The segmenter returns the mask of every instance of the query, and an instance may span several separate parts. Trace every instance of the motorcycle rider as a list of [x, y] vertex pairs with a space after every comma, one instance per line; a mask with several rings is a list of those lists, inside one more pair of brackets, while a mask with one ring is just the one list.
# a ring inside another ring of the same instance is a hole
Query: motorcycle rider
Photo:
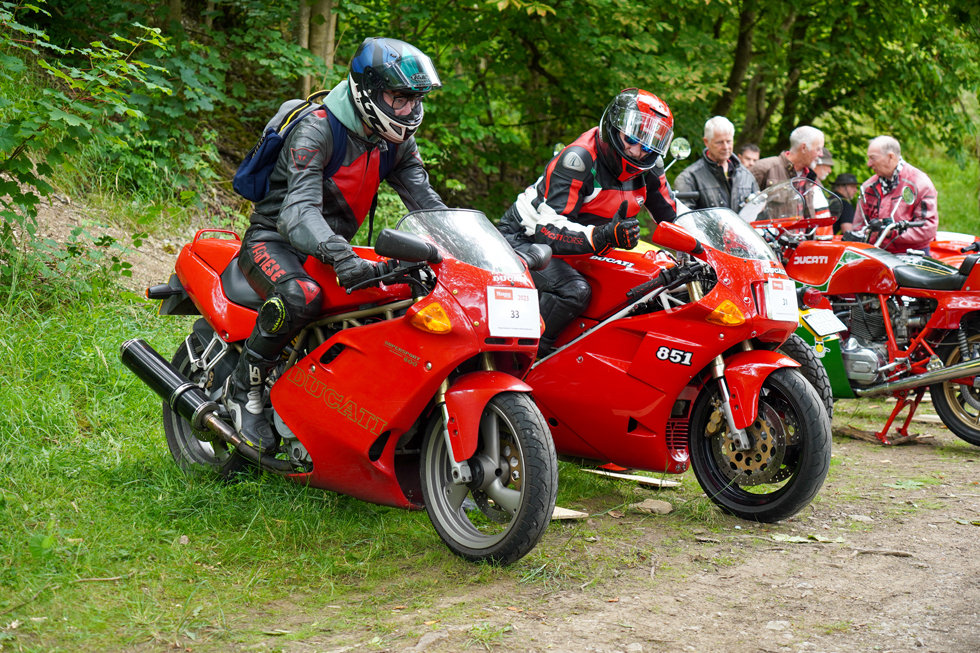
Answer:
[[[923, 250], [928, 256], [930, 243], [934, 240], [938, 226], [937, 191], [931, 179], [922, 171], [908, 164], [902, 157], [900, 143], [891, 136], [883, 135], [872, 139], [867, 149], [867, 165], [875, 174], [862, 184], [858, 205], [854, 216], [853, 229], [857, 231], [862, 229], [867, 222], [874, 219], [886, 219], [894, 216], [895, 221], [925, 221], [926, 225], [908, 229], [903, 234], [886, 245], [886, 249], [894, 253], [904, 253], [909, 249]], [[911, 206], [902, 200], [903, 189], [910, 186], [914, 198]]]
[[[517, 251], [525, 250], [535, 243], [548, 244], [555, 254], [603, 254], [614, 246], [630, 250], [638, 244], [640, 229], [637, 215], [644, 204], [657, 221], [674, 221], [676, 208], [663, 169], [662, 155], [667, 151], [673, 136], [673, 116], [667, 104], [653, 94], [636, 87], [621, 92], [607, 105], [598, 126], [582, 134], [548, 163], [542, 176], [521, 194], [500, 220], [499, 229]], [[544, 270], [530, 273], [539, 292], [539, 306], [546, 326], [539, 343], [539, 356], [545, 356], [552, 350], [556, 338], [566, 325], [587, 307], [591, 297], [591, 288], [584, 277], [563, 261], [553, 259]]]
[[322, 175], [335, 146], [327, 112], [320, 108], [301, 121], [288, 135], [270, 178], [268, 194], [255, 205], [237, 262], [249, 283], [265, 302], [260, 306], [255, 328], [245, 344], [237, 367], [224, 386], [224, 401], [238, 431], [249, 445], [265, 453], [276, 448], [276, 437], [263, 413], [266, 379], [288, 343], [320, 312], [323, 300], [322, 288], [304, 271], [303, 264], [310, 255], [333, 267], [339, 285], [345, 288], [376, 279], [376, 265], [357, 256], [349, 243], [368, 213], [380, 184], [379, 163], [383, 152], [395, 147], [394, 166], [385, 180], [397, 191], [408, 210], [446, 208], [430, 185], [413, 136], [423, 119], [423, 97], [442, 84], [429, 57], [413, 46], [395, 39], [369, 38], [362, 42], [350, 62], [347, 79], [339, 83], [328, 95], [324, 104], [346, 129], [346, 153], [341, 167], [328, 179]]

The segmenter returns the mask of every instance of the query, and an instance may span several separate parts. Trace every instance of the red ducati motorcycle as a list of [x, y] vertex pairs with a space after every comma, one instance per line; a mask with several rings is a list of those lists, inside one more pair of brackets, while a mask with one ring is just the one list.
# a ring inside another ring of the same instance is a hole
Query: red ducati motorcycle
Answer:
[[761, 237], [728, 208], [689, 212], [672, 224], [658, 224], [652, 242], [678, 252], [675, 256], [663, 251], [634, 252], [615, 250], [605, 255], [562, 257], [589, 280], [592, 290], [591, 304], [557, 339], [555, 352], [535, 362], [524, 378], [534, 388], [533, 397], [547, 420], [558, 452], [570, 458], [613, 463], [625, 467], [678, 474], [693, 466], [697, 479], [709, 498], [726, 512], [752, 521], [773, 522], [795, 515], [815, 497], [828, 472], [831, 449], [830, 420], [818, 394], [796, 369], [797, 362], [773, 350], [797, 329], [798, 311], [792, 282]]
[[382, 287], [343, 290], [330, 267], [310, 257], [304, 267], [326, 293], [324, 314], [297, 336], [270, 377], [267, 416], [282, 442], [278, 454], [262, 455], [241, 442], [220, 402], [221, 387], [236, 365], [242, 344], [252, 331], [261, 302], [239, 270], [239, 240], [231, 231], [203, 230], [181, 251], [169, 284], [149, 288], [148, 298], [163, 300], [161, 315], [202, 315], [169, 363], [141, 340], [129, 340], [120, 348], [123, 362], [164, 399], [163, 420], [168, 444], [176, 464], [188, 471], [203, 467], [227, 476], [249, 463], [298, 483], [346, 494], [372, 503], [426, 511], [442, 539], [454, 553], [469, 560], [506, 564], [521, 558], [537, 544], [551, 520], [557, 489], [557, 461], [546, 423], [528, 394], [531, 388], [518, 378], [534, 360], [541, 326], [535, 290], [525, 262], [520, 259], [481, 212], [461, 210], [419, 211], [402, 218], [398, 231], [382, 230], [374, 248], [354, 248], [366, 260], [389, 257]]
[[[909, 424], [928, 387], [935, 410], [949, 430], [967, 442], [980, 446], [980, 269], [978, 254], [967, 255], [956, 269], [934, 259], [914, 254], [895, 255], [863, 241], [871, 240], [877, 245], [919, 223], [874, 219], [863, 232], [852, 232], [847, 241], [814, 239], [815, 230], [834, 218], [810, 218], [798, 210], [796, 216], [768, 214], [752, 224], [770, 233], [791, 277], [800, 283], [804, 304], [832, 315], [822, 316], [813, 326], [815, 338], [840, 330], [839, 348], [828, 346], [822, 361], [828, 369], [836, 397], [895, 396], [898, 401], [877, 437], [883, 444], [891, 444], [888, 431], [904, 408], [910, 409], [897, 434], [907, 438]], [[751, 202], [763, 203], [770, 188]], [[914, 200], [911, 191], [902, 199], [909, 204]], [[826, 192], [807, 187], [803, 193]], [[847, 382], [836, 382], [842, 374]]]

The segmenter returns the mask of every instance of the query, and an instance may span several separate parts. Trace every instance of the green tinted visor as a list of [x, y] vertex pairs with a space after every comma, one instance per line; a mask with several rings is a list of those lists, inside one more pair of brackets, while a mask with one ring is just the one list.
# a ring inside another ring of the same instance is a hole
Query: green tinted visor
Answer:
[[413, 54], [400, 57], [393, 61], [386, 64], [378, 71], [385, 80], [388, 90], [399, 90], [409, 92], [424, 93], [442, 87], [441, 81], [430, 58], [421, 54]]

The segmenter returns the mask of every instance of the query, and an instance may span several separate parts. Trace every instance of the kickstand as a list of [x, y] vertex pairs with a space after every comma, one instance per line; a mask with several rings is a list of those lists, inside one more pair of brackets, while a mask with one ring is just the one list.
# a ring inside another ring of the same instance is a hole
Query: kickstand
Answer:
[[894, 443], [888, 439], [888, 433], [891, 426], [902, 410], [908, 405], [909, 411], [903, 424], [900, 428], [896, 428], [896, 431], [900, 437], [904, 438], [913, 437], [908, 434], [908, 427], [925, 393], [926, 387], [924, 386], [919, 388], [915, 392], [915, 398], [911, 401], [908, 399], [909, 391], [896, 392], [894, 395], [897, 400], [896, 404], [883, 428], [876, 436], [882, 444], [889, 445]]

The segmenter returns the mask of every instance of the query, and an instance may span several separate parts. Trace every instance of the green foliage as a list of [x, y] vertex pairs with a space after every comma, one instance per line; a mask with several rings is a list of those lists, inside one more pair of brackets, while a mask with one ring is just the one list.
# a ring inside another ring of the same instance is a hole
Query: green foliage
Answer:
[[[104, 131], [114, 118], [143, 119], [143, 114], [127, 100], [132, 87], [164, 90], [147, 77], [156, 67], [134, 59], [135, 51], [144, 43], [164, 47], [157, 31], [141, 26], [135, 41], [114, 34], [113, 40], [123, 51], [97, 41], [86, 48], [65, 49], [50, 43], [45, 34], [18, 21], [13, 4], [0, 4], [0, 81], [5, 89], [0, 104], [5, 120], [0, 129], [0, 288], [11, 298], [25, 280], [69, 278], [75, 291], [89, 292], [92, 287], [87, 278], [103, 271], [124, 272], [124, 263], [116, 256], [109, 266], [100, 265], [106, 250], [115, 243], [104, 240], [87, 245], [82, 242], [83, 231], [77, 229], [66, 247], [36, 238], [38, 204], [54, 191], [48, 180], [57, 166], [71, 166], [70, 161], [95, 134]], [[17, 86], [34, 62], [51, 80], [38, 94], [18, 95]], [[45, 59], [50, 54], [61, 56], [71, 55], [87, 62], [83, 68], [64, 64], [55, 58]], [[42, 9], [27, 7], [38, 13]]]

